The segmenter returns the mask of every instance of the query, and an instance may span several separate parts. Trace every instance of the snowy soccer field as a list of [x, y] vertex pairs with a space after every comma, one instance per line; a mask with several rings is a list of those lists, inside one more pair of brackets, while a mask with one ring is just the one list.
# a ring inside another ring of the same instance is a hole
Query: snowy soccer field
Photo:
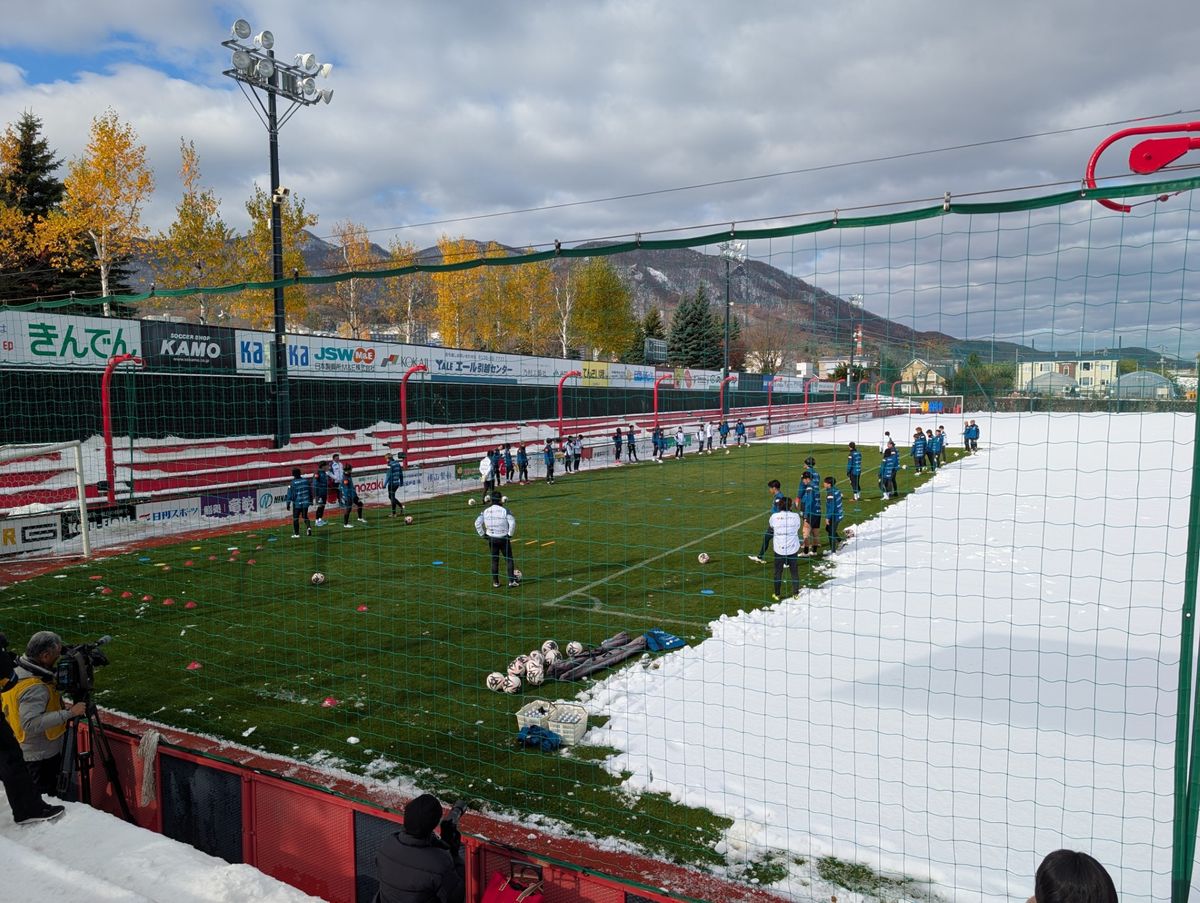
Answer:
[[[1193, 427], [1192, 415], [973, 414], [982, 428], [981, 453], [940, 472], [937, 478], [860, 529], [833, 564], [833, 579], [804, 598], [716, 622], [712, 639], [667, 657], [657, 669], [630, 668], [593, 687], [587, 703], [611, 720], [587, 739], [624, 751], [607, 765], [637, 790], [657, 791], [735, 819], [725, 844], [749, 857], [771, 846], [808, 859], [829, 854], [934, 882], [931, 890], [949, 900], [1026, 899], [1040, 858], [1060, 846], [1089, 851], [1109, 868], [1125, 901], [1169, 898], [1175, 709]], [[905, 456], [913, 427], [942, 425], [957, 440], [963, 418], [929, 415], [845, 425], [778, 441], [876, 444], [887, 428]], [[815, 891], [802, 882], [810, 867], [777, 888], [803, 899]], [[796, 472], [770, 475], [794, 485]]]

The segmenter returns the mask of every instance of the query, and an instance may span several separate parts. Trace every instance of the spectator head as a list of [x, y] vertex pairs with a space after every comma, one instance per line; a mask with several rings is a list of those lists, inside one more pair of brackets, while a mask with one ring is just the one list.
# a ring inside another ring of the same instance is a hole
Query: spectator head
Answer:
[[814, 457], [810, 456], [805, 459], [804, 463], [806, 467], [811, 468], [816, 466], [816, 462]]
[[806, 470], [802, 474], [802, 481], [812, 482], [811, 481], [813, 477], [812, 473]]
[[340, 461], [340, 453], [334, 453], [331, 458], [335, 461]]
[[849, 442], [848, 446], [851, 451], [855, 451], [856, 449], [856, 443], [852, 441], [850, 442]]
[[831, 476], [826, 476], [823, 481], [826, 487], [831, 488], [835, 486], [836, 482], [835, 478]]
[[300, 468], [292, 468], [292, 474], [293, 478], [301, 478], [302, 474]]
[[1038, 868], [1035, 877], [1035, 892], [1029, 903], [1118, 903], [1118, 896], [1112, 878], [1098, 861], [1086, 853], [1061, 849], [1047, 855]]
[[422, 794], [408, 803], [404, 811], [404, 830], [408, 835], [419, 838], [426, 838], [432, 835], [433, 831], [438, 825], [442, 816], [442, 807], [438, 799], [430, 794]]
[[51, 631], [43, 631], [34, 632], [27, 643], [25, 655], [30, 660], [44, 667], [50, 667], [58, 659], [63, 645], [59, 635]]
[[768, 482], [768, 489], [774, 492], [778, 492], [781, 488], [781, 484], [779, 480], [773, 479]]
[[493, 491], [490, 496], [490, 500], [493, 505], [501, 505], [503, 501], [503, 497], [501, 493], [497, 491]]
[[323, 460], [318, 463], [317, 467], [318, 471], [322, 471], [326, 469], [329, 463]]

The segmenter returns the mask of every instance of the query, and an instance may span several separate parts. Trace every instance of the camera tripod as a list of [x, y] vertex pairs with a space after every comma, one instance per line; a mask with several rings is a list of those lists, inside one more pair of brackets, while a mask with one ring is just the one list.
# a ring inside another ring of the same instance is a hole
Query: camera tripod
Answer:
[[[60, 796], [68, 791], [78, 774], [81, 801], [91, 804], [91, 771], [93, 767], [94, 754], [97, 750], [106, 776], [119, 804], [123, 819], [134, 824], [132, 813], [126, 800], [115, 761], [96, 706], [89, 691], [80, 700], [85, 704], [85, 714], [69, 720], [64, 742], [63, 763], [58, 777], [57, 790]], [[78, 724], [85, 720], [88, 726], [86, 748], [79, 748]]]

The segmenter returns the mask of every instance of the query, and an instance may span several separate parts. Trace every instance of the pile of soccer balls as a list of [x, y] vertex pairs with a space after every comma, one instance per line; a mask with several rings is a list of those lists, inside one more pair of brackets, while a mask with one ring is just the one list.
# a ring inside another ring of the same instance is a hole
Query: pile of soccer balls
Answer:
[[[511, 694], [518, 693], [526, 682], [531, 686], [539, 686], [544, 682], [547, 668], [562, 660], [564, 656], [555, 640], [546, 640], [539, 649], [533, 650], [527, 654], [518, 655], [507, 667], [507, 673], [495, 672], [488, 674], [485, 683], [489, 690]], [[566, 657], [571, 658], [582, 653], [584, 644], [572, 640], [566, 647]]]

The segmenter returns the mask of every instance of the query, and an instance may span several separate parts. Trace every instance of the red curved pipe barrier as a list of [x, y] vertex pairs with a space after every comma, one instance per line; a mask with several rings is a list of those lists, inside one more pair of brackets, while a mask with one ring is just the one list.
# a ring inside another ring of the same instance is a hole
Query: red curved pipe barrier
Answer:
[[559, 380], [557, 386], [558, 429], [558, 439], [561, 440], [563, 435], [563, 385], [566, 380], [572, 377], [581, 377], [581, 370], [570, 370], [564, 374]]
[[804, 386], [804, 413], [807, 417], [808, 411], [809, 388], [812, 383], [820, 381], [820, 377], [814, 377], [805, 381]]
[[772, 403], [773, 385], [777, 378], [778, 377], [773, 377], [767, 381], [768, 405], [767, 417], [768, 423], [768, 427], [770, 427], [772, 420], [771, 414], [772, 412]]
[[893, 406], [895, 403], [895, 391], [897, 386], [902, 384], [904, 380], [897, 380], [891, 384], [890, 390], [889, 394], [892, 400]]
[[856, 383], [855, 400], [854, 398], [855, 404], [859, 402], [861, 393], [861, 389], [863, 385], [867, 385], [871, 382], [868, 380], [863, 380]]
[[846, 383], [846, 379], [836, 379], [833, 384], [833, 404], [836, 405], [837, 390], [839, 384]]
[[725, 413], [724, 398], [725, 390], [725, 386], [729, 383], [737, 379], [737, 375], [729, 375], [724, 378], [720, 384], [719, 397], [719, 413], [723, 416]]
[[881, 389], [885, 381], [881, 380], [874, 384], [873, 389], [873, 393], [876, 397], [876, 408], [878, 409], [880, 405]]
[[[1200, 148], [1200, 138], [1168, 138], [1147, 140], [1138, 143], [1130, 152], [1129, 166], [1132, 171], [1139, 174], [1149, 174], [1157, 171], [1182, 156], [1190, 150]], [[1176, 132], [1200, 132], [1200, 121], [1183, 123], [1134, 127], [1121, 130], [1109, 136], [1096, 147], [1088, 161], [1085, 172], [1085, 183], [1088, 188], [1096, 189], [1095, 168], [1101, 155], [1115, 142], [1132, 135], [1158, 134]], [[1107, 199], [1096, 199], [1102, 206], [1115, 211], [1127, 213], [1132, 210], [1132, 206]], [[1162, 195], [1158, 200], [1166, 200], [1168, 196]]]
[[105, 469], [107, 484], [107, 502], [110, 506], [115, 505], [115, 470], [112, 431], [111, 400], [111, 381], [114, 369], [123, 364], [128, 363], [145, 368], [144, 360], [131, 354], [115, 355], [110, 358], [103, 373], [101, 386], [102, 418], [105, 449]]
[[659, 424], [658, 412], [659, 408], [658, 402], [659, 396], [659, 384], [666, 380], [673, 380], [673, 374], [669, 374], [660, 375], [656, 380], [653, 389], [653, 404], [654, 426], [656, 429]]
[[402, 451], [406, 464], [409, 450], [408, 433], [407, 388], [408, 379], [415, 373], [429, 370], [425, 364], [417, 364], [409, 367], [402, 378], [400, 391], [401, 399]]

